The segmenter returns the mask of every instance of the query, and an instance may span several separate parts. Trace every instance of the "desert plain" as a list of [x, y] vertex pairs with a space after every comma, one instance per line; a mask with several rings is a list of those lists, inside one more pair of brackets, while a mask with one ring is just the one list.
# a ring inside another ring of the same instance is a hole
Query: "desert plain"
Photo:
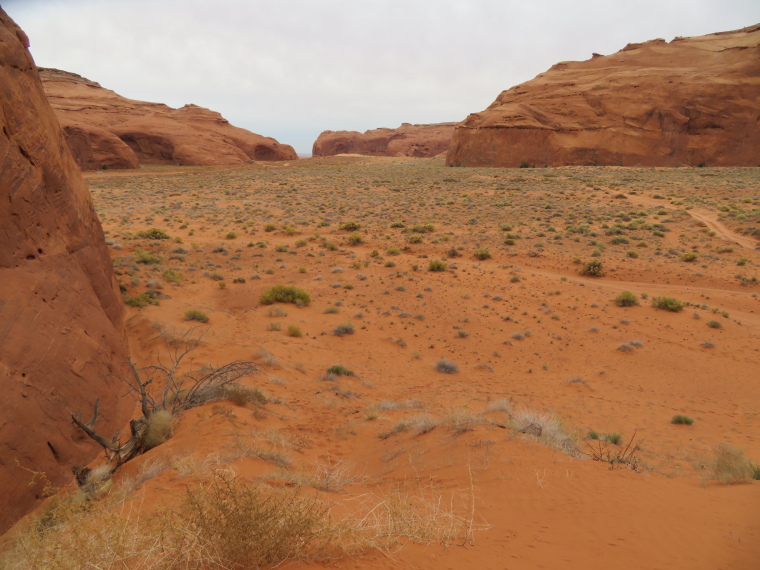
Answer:
[[[758, 243], [751, 233], [760, 223], [760, 168], [446, 168], [443, 158], [387, 158], [343, 155], [284, 162], [218, 167], [144, 167], [140, 170], [84, 173], [128, 310], [126, 325], [132, 359], [139, 368], [168, 362], [170, 352], [192, 337], [196, 345], [180, 364], [187, 369], [251, 361], [258, 371], [239, 380], [252, 398], [223, 398], [181, 413], [169, 439], [117, 470], [108, 496], [78, 523], [89, 532], [18, 544], [10, 567], [45, 567], [46, 548], [65, 549], [68, 569], [109, 544], [128, 567], [162, 567], [160, 542], [144, 530], [215, 473], [273, 496], [307, 501], [326, 526], [283, 567], [394, 568], [630, 568], [755, 569], [760, 561], [760, 483], [753, 481], [760, 458], [760, 296]], [[281, 284], [308, 292], [309, 303], [262, 303], [262, 293]]]

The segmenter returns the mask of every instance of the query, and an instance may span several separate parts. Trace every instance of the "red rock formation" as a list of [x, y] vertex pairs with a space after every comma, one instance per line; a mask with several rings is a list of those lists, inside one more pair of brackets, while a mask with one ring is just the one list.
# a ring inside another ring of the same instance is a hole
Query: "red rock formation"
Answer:
[[380, 128], [361, 133], [356, 131], [324, 131], [313, 144], [312, 156], [329, 156], [339, 154], [359, 154], [373, 156], [391, 156], [432, 157], [446, 152], [456, 123], [445, 123], [422, 125], [403, 123], [398, 129]]
[[588, 61], [559, 63], [534, 79], [505, 91], [483, 112], [470, 115], [455, 131], [447, 157], [449, 166], [498, 166], [513, 167], [525, 163], [536, 165], [624, 165], [669, 166], [706, 164], [710, 166], [760, 166], [760, 24], [746, 29], [691, 38], [677, 38], [670, 43], [660, 40], [630, 45], [610, 56], [595, 55]]
[[130, 100], [76, 74], [54, 69], [39, 68], [47, 97], [64, 129], [67, 142], [81, 169], [120, 168], [137, 168], [139, 164], [165, 164], [207, 166], [249, 163], [253, 160], [292, 160], [298, 158], [292, 147], [278, 143], [275, 139], [261, 136], [231, 125], [219, 113], [191, 104], [176, 110], [162, 104]]
[[104, 432], [111, 433], [124, 426], [134, 408], [133, 400], [121, 397], [124, 388], [108, 374], [123, 371], [118, 363], [127, 359], [127, 344], [123, 323], [124, 309], [104, 237], [83, 179], [67, 147], [60, 127], [46, 97], [23, 31], [0, 8], [0, 276], [0, 492], [0, 533], [35, 506], [42, 493], [42, 486], [28, 487], [32, 475], [26, 469], [45, 473], [53, 486], [72, 480], [71, 465], [86, 462], [95, 457], [99, 449], [74, 428], [66, 409], [91, 413], [94, 400], [100, 397]]

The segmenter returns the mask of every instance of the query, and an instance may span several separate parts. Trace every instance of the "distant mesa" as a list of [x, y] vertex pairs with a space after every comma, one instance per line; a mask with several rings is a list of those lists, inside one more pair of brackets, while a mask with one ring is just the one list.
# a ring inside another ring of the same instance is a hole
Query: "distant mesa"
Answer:
[[760, 24], [743, 29], [690, 38], [677, 38], [669, 43], [661, 39], [629, 45], [613, 55], [605, 56], [594, 54], [588, 61], [559, 63], [532, 80], [502, 92], [486, 110], [471, 115], [456, 128], [447, 156], [447, 164], [451, 166], [600, 165], [645, 166], [760, 166]]
[[96, 399], [100, 400], [101, 433], [113, 433], [125, 425], [134, 410], [134, 398], [124, 397], [121, 383], [113, 374], [126, 375], [128, 346], [123, 320], [125, 312], [105, 238], [81, 174], [67, 148], [58, 123], [46, 97], [23, 31], [0, 9], [0, 161], [2, 168], [0, 183], [0, 394], [0, 534], [44, 499], [46, 481], [55, 488], [72, 480], [72, 465], [89, 463], [101, 450], [74, 427], [67, 410], [91, 412]]
[[371, 156], [412, 157], [432, 157], [447, 153], [452, 135], [457, 123], [422, 124], [413, 125], [405, 122], [399, 128], [380, 128], [367, 131], [363, 133], [355, 131], [326, 131], [320, 134], [313, 146], [312, 155], [316, 157], [321, 156], [331, 156], [339, 154], [358, 154]]
[[232, 125], [218, 113], [195, 105], [174, 109], [166, 105], [128, 99], [76, 74], [55, 69], [38, 68], [45, 92], [63, 129], [66, 141], [77, 163], [82, 170], [95, 170], [105, 168], [137, 168], [142, 165], [208, 166], [246, 164], [253, 160], [276, 161], [298, 159], [292, 147]]

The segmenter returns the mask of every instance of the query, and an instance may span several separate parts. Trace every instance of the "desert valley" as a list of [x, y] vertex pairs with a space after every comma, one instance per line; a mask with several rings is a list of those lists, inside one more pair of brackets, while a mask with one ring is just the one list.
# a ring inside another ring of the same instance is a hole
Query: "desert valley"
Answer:
[[[0, 164], [0, 379], [7, 394], [0, 403], [0, 482], [4, 490], [0, 553], [1, 568], [479, 568], [620, 568], [757, 569], [760, 552], [760, 26], [707, 36], [629, 45], [616, 54], [560, 64], [531, 81], [503, 92], [489, 108], [457, 122], [367, 131], [325, 131], [314, 143], [314, 157], [299, 159], [288, 144], [232, 126], [219, 113], [191, 105], [180, 109], [125, 98], [73, 73], [35, 67], [24, 32], [0, 9]], [[666, 59], [672, 66], [659, 91], [656, 73]], [[635, 84], [656, 95], [640, 99]]]

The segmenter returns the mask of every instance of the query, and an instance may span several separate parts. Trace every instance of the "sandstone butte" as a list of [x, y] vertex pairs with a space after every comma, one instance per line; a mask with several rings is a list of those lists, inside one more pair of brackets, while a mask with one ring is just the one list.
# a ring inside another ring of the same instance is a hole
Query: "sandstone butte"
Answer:
[[371, 156], [416, 157], [431, 157], [446, 153], [455, 127], [457, 123], [420, 124], [416, 125], [404, 123], [396, 129], [380, 128], [361, 133], [356, 131], [323, 131], [313, 145], [312, 154], [316, 157], [343, 154], [358, 154]]
[[486, 110], [468, 116], [455, 130], [447, 156], [447, 165], [514, 167], [524, 164], [539, 166], [587, 165], [660, 166], [760, 166], [760, 24], [744, 29], [689, 38], [677, 38], [669, 43], [661, 39], [628, 45], [617, 53], [607, 56], [595, 55], [588, 61], [559, 63], [532, 80], [502, 92]]
[[0, 533], [36, 506], [45, 493], [43, 480], [38, 477], [31, 487], [32, 471], [45, 474], [53, 487], [72, 481], [71, 466], [92, 460], [100, 449], [75, 428], [67, 410], [79, 411], [89, 420], [95, 399], [100, 398], [100, 428], [110, 435], [127, 424], [135, 402], [123, 396], [122, 383], [109, 374], [123, 373], [129, 350], [123, 322], [124, 309], [102, 230], [83, 179], [67, 147], [58, 121], [46, 98], [37, 69], [28, 50], [29, 42], [23, 31], [0, 9], [0, 225], [0, 455]]
[[207, 166], [245, 164], [253, 160], [276, 161], [297, 159], [297, 154], [291, 146], [278, 143], [275, 139], [262, 136], [232, 125], [219, 113], [191, 104], [175, 109], [163, 104], [128, 99], [76, 74], [55, 69], [38, 68], [46, 95], [62, 127], [67, 143], [78, 165], [84, 170], [95, 170], [105, 168], [137, 168], [141, 165]]

